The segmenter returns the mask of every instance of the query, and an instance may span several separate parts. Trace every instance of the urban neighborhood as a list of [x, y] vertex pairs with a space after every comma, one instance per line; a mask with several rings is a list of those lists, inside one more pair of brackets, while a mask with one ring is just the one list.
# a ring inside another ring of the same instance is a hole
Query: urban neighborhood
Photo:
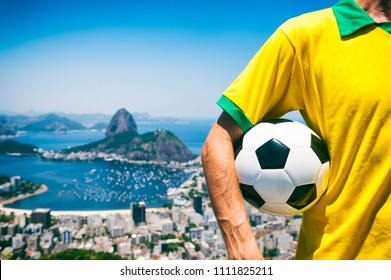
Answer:
[[[227, 259], [226, 248], [209, 200], [204, 176], [200, 167], [190, 178], [178, 188], [170, 188], [167, 192], [167, 196], [170, 202], [163, 204], [161, 208], [151, 208], [143, 201], [133, 202], [129, 205], [129, 209], [106, 211], [53, 211], [49, 209], [24, 210], [2, 207], [0, 229], [1, 259], [40, 259], [73, 249], [77, 252], [90, 252], [107, 254], [105, 258], [113, 258], [137, 260], [180, 260]], [[301, 216], [288, 217], [272, 216], [262, 212], [252, 206], [246, 204], [248, 216], [259, 247], [267, 259], [294, 259], [301, 220]], [[22, 177], [16, 176], [5, 186], [0, 186], [1, 190], [18, 190]]]

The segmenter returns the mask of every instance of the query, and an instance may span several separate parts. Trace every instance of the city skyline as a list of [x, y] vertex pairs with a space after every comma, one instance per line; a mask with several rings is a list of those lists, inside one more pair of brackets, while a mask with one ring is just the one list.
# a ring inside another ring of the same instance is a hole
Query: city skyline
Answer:
[[324, 1], [317, 3], [306, 1], [280, 1], [273, 3], [263, 3], [251, 1], [241, 1], [239, 6], [235, 1], [182, 2], [168, 1], [163, 2], [155, 1], [140, 2], [132, 1], [33, 1], [11, 1], [0, 2], [0, 87], [1, 111], [24, 113], [32, 110], [43, 113], [55, 112], [74, 113], [97, 113], [112, 114], [119, 108], [125, 107], [132, 112], [147, 112], [155, 116], [192, 117], [216, 117], [220, 111], [215, 102], [261, 46], [278, 26], [291, 17], [333, 5], [337, 1]]

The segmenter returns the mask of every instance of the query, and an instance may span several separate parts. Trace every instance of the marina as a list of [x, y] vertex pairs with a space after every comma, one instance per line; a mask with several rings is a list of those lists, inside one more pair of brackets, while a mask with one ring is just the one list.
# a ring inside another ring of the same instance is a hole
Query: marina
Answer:
[[[129, 209], [131, 202], [146, 201], [148, 208], [161, 207], [163, 203], [168, 201], [166, 194], [169, 188], [177, 188], [191, 177], [197, 167], [197, 163], [193, 166], [169, 166], [160, 164], [123, 162], [116, 160], [90, 160], [80, 161], [46, 160], [39, 156], [10, 156], [0, 155], [0, 175], [11, 176], [21, 176], [25, 180], [49, 186], [48, 190], [44, 193], [5, 205], [10, 208], [31, 210], [37, 208], [49, 208], [55, 211], [103, 211]], [[72, 146], [80, 145], [103, 138], [103, 133], [99, 131], [82, 131], [62, 134], [56, 134], [43, 132], [33, 133], [26, 132], [14, 139], [21, 142], [35, 145], [47, 151], [55, 152]], [[210, 128], [209, 124], [139, 124], [140, 132], [151, 131], [160, 128], [169, 129], [181, 138], [194, 154], [199, 154], [204, 140]]]
[[38, 196], [34, 196], [8, 204], [6, 207], [22, 209], [48, 208], [61, 211], [74, 210], [105, 210], [128, 209], [131, 202], [140, 201], [145, 201], [149, 207], [159, 207], [167, 201], [166, 196], [167, 189], [176, 188], [189, 179], [195, 169], [189, 168], [182, 169], [165, 167], [160, 165], [136, 165], [125, 163], [97, 161], [91, 162], [74, 162], [52, 161], [43, 160], [38, 157], [24, 157], [12, 158], [0, 155], [0, 173], [11, 176], [15, 174], [23, 174], [23, 179], [47, 185], [49, 190]]

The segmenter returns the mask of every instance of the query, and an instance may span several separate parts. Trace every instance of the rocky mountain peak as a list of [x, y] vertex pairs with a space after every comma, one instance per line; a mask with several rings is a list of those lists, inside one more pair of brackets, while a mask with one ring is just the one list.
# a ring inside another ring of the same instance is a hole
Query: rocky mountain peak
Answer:
[[137, 126], [135, 122], [133, 117], [126, 109], [122, 108], [122, 109], [118, 110], [112, 118], [106, 130], [105, 137], [109, 137], [122, 132], [129, 131], [133, 133], [138, 134], [137, 130]]

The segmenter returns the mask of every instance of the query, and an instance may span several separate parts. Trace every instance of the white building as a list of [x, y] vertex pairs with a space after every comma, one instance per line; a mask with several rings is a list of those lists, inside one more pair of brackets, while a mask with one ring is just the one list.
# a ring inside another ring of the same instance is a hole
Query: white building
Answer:
[[173, 222], [175, 223], [179, 223], [180, 221], [180, 214], [181, 208], [173, 206], [171, 210], [171, 215], [172, 215], [171, 217]]
[[201, 232], [201, 241], [203, 241], [207, 243], [213, 243], [215, 240], [215, 232], [212, 230], [205, 230]]
[[4, 183], [6, 184], [0, 185], [0, 193], [6, 193], [11, 191], [12, 189], [12, 184], [10, 183]]
[[213, 217], [209, 219], [208, 222], [209, 229], [216, 230], [220, 229], [219, 228], [218, 221], [217, 223], [216, 217]]
[[110, 233], [111, 237], [119, 237], [124, 236], [124, 228], [121, 226], [114, 226], [110, 227]]
[[93, 214], [95, 215], [89, 215], [87, 218], [87, 224], [90, 226], [101, 226], [102, 224], [102, 219], [101, 215], [97, 214]]
[[39, 234], [35, 234], [37, 233], [26, 236], [26, 244], [27, 246], [26, 251], [38, 251], [39, 239]]
[[65, 227], [78, 230], [81, 228], [81, 216], [77, 215], [61, 215], [59, 216], [58, 217], [58, 221], [59, 225]]
[[161, 220], [161, 228], [162, 234], [165, 234], [173, 232], [174, 228], [174, 224], [172, 220], [170, 219], [163, 219], [165, 220]]
[[20, 215], [19, 215], [15, 217], [14, 222], [18, 224], [20, 228], [24, 228], [26, 225], [27, 224], [26, 219], [26, 215], [22, 215], [24, 214]]
[[131, 244], [128, 240], [128, 242], [122, 242], [117, 244], [117, 250], [119, 255], [123, 256], [127, 256], [131, 255], [132, 251], [131, 250]]
[[107, 216], [106, 221], [106, 225], [110, 232], [113, 227], [122, 227], [123, 229], [124, 234], [126, 233], [130, 233], [134, 228], [134, 222], [130, 214], [111, 214]]
[[276, 244], [280, 254], [284, 254], [290, 252], [291, 252], [294, 250], [293, 245], [293, 236], [285, 232], [279, 232], [277, 233], [276, 234]]
[[194, 228], [190, 228], [189, 231], [190, 238], [193, 239], [201, 240], [202, 233], [204, 230], [204, 228], [202, 227], [198, 227]]
[[40, 235], [40, 240], [39, 244], [40, 246], [43, 250], [45, 254], [49, 254], [54, 247], [54, 236], [52, 232], [46, 232], [46, 231]]
[[203, 216], [201, 214], [197, 213], [194, 212], [193, 214], [189, 215], [189, 223], [195, 224], [195, 225], [199, 226], [203, 224], [204, 220]]
[[204, 222], [207, 226], [208, 224], [209, 219], [213, 218], [214, 217], [215, 217], [214, 213], [212, 208], [209, 207], [205, 209], [203, 214]]
[[86, 236], [91, 237], [97, 237], [101, 236], [105, 234], [105, 228], [103, 226], [99, 225], [96, 225], [92, 226], [86, 226], [85, 228], [85, 232]]
[[92, 241], [91, 244], [95, 243], [95, 245], [90, 248], [94, 250], [97, 252], [107, 252], [112, 253], [114, 250], [112, 243], [107, 236], [101, 236], [97, 237], [94, 237], [93, 243]]
[[264, 246], [267, 250], [271, 250], [275, 248], [276, 246], [276, 241], [274, 237], [275, 236], [270, 235], [266, 235], [268, 236], [265, 236], [264, 241]]
[[13, 250], [23, 247], [25, 245], [24, 238], [23, 234], [17, 234], [13, 237], [12, 238], [12, 248]]

